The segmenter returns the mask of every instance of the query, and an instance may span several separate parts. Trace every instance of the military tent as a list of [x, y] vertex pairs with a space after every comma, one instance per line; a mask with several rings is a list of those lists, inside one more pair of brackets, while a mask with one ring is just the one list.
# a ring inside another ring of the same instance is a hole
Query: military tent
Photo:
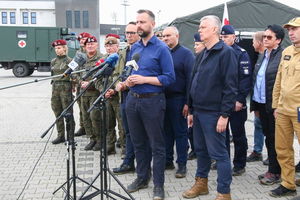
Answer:
[[[257, 31], [261, 31], [266, 29], [267, 25], [274, 24], [282, 25], [286, 23], [291, 19], [295, 17], [300, 16], [300, 11], [285, 5], [273, 0], [232, 0], [227, 3], [230, 24], [234, 26], [239, 39], [238, 43], [247, 50], [250, 55], [252, 50], [253, 53], [252, 42], [252, 34]], [[224, 4], [220, 4], [220, 5], [201, 11], [195, 13], [184, 17], [177, 18], [169, 24], [177, 27], [180, 33], [180, 43], [192, 49], [194, 41], [193, 40], [193, 35], [198, 31], [199, 21], [203, 16], [208, 15], [216, 15], [222, 20], [224, 8]], [[282, 45], [285, 46], [289, 45], [289, 41], [287, 35]]]

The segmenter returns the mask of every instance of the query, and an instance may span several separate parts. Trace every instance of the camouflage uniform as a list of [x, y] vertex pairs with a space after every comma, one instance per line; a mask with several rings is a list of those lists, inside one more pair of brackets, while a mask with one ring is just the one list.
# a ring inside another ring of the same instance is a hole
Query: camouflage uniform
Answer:
[[[80, 97], [77, 101], [79, 109], [79, 122], [80, 128], [83, 128], [84, 129], [83, 119], [82, 114], [81, 103], [81, 99]], [[78, 84], [76, 88], [76, 96], [78, 96], [80, 92], [80, 85]], [[84, 53], [86, 52], [84, 48], [83, 47], [79, 47], [81, 48], [77, 51]]]
[[[98, 79], [81, 97], [81, 108], [83, 120], [84, 128], [87, 135], [90, 139], [92, 141], [100, 141], [101, 119], [101, 114], [99, 110], [100, 109], [95, 109], [89, 113], [87, 111], [95, 100], [98, 98], [102, 89], [102, 79]], [[96, 62], [102, 57], [98, 51], [93, 57], [87, 59], [87, 61], [81, 69], [86, 69], [86, 70], [90, 69], [94, 67]], [[87, 72], [82, 72], [79, 77], [81, 77]], [[86, 81], [92, 80], [90, 76]], [[81, 93], [83, 89], [81, 87], [80, 91]]]
[[[51, 106], [54, 113], [57, 118], [65, 108], [71, 103], [73, 99], [72, 92], [72, 84], [69, 76], [67, 77], [62, 77], [64, 78], [58, 77], [53, 79], [52, 82], [52, 89]], [[68, 63], [70, 63], [71, 59], [70, 57], [66, 56], [58, 56], [52, 60], [51, 63], [51, 73], [52, 75], [56, 75], [64, 73], [67, 68], [68, 70]], [[64, 120], [62, 117], [61, 119], [57, 121], [56, 125], [57, 127], [58, 137], [64, 137], [65, 135], [65, 131]], [[73, 132], [75, 125], [75, 124], [73, 116], [72, 116], [70, 120], [70, 124]], [[72, 108], [68, 111], [72, 114], [73, 114], [73, 110]]]
[[[116, 118], [118, 123], [119, 138], [121, 147], [124, 149], [125, 145], [125, 134], [123, 128], [120, 110], [120, 102], [119, 93], [117, 93], [108, 99], [106, 104], [107, 108], [108, 129], [107, 138], [107, 145], [108, 153], [112, 152], [115, 150], [116, 136], [116, 129], [115, 131], [116, 123]], [[118, 76], [119, 74], [116, 69], [113, 74], [110, 78], [109, 80], [109, 84], [111, 84]], [[104, 58], [105, 58], [109, 57], [106, 54]], [[114, 88], [115, 87], [111, 88], [114, 89]]]

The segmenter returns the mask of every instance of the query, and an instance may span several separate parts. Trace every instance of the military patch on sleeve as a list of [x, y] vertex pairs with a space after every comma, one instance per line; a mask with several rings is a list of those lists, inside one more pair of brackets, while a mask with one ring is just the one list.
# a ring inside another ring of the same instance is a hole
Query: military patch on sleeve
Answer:
[[285, 55], [284, 58], [284, 60], [290, 60], [291, 56], [289, 55]]

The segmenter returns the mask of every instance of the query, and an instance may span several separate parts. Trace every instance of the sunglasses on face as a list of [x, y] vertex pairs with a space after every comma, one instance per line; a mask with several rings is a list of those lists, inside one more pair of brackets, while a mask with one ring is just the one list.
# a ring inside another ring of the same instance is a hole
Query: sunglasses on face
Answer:
[[263, 35], [263, 39], [271, 40], [273, 37], [274, 36], [268, 35]]

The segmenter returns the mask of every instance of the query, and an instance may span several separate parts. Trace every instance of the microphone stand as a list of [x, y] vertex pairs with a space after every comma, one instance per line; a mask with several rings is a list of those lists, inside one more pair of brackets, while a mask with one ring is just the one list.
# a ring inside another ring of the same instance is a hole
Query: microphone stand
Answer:
[[[88, 185], [90, 185], [89, 183], [76, 175], [75, 153], [76, 147], [76, 143], [74, 140], [74, 130], [71, 125], [70, 122], [74, 115], [69, 112], [69, 111], [73, 106], [76, 101], [86, 92], [97, 79], [96, 78], [92, 80], [91, 80], [87, 86], [87, 87], [82, 90], [76, 97], [62, 112], [51, 125], [41, 136], [41, 138], [44, 138], [51, 129], [56, 123], [57, 121], [63, 117], [67, 118], [66, 119], [67, 137], [67, 143], [66, 141], [67, 149], [67, 180], [60, 187], [56, 189], [53, 193], [54, 194], [61, 189], [66, 193], [66, 195], [65, 199], [69, 199], [68, 200], [72, 199], [76, 200], [76, 179], [77, 179], [84, 183]], [[74, 176], [70, 177], [70, 150], [71, 148], [72, 164], [73, 175]], [[70, 188], [73, 183], [73, 197], [70, 196]], [[67, 189], [63, 188], [67, 183]], [[99, 190], [99, 189], [93, 186], [92, 186], [94, 189]]]
[[[0, 87], [0, 90], [11, 88], [19, 86], [26, 85], [28, 84], [42, 81], [55, 78], [60, 77], [61, 77], [65, 74], [58, 74], [60, 75], [56, 75], [43, 78], [37, 79], [36, 79], [29, 81], [25, 82], [12, 85], [3, 87]], [[80, 72], [85, 72], [88, 70], [82, 69], [84, 70], [80, 70], [72, 72], [71, 74], [82, 73]]]
[[[119, 197], [118, 199], [130, 200], [134, 200], [134, 197], [128, 192], [124, 186], [118, 179], [110, 170], [108, 166], [106, 143], [107, 130], [106, 125], [107, 127], [106, 118], [106, 101], [104, 96], [107, 91], [112, 88], [112, 87], [119, 79], [124, 78], [124, 74], [122, 74], [107, 87], [106, 88], [107, 85], [108, 77], [105, 77], [104, 86], [102, 91], [99, 97], [94, 101], [92, 105], [88, 110], [90, 113], [93, 109], [97, 108], [101, 111], [102, 120], [100, 134], [101, 147], [100, 152], [100, 171], [78, 199], [87, 200], [91, 199], [99, 194], [100, 194], [102, 200], [104, 199], [105, 194], [106, 198], [110, 198], [115, 200], [117, 199], [113, 196]], [[123, 190], [130, 198], [128, 198], [110, 189], [108, 189], [108, 182], [107, 178], [108, 174], [114, 179]], [[100, 190], [96, 189], [97, 191], [94, 192], [86, 196], [84, 196], [88, 190], [92, 187], [94, 188], [93, 184], [97, 179], [100, 175]]]

